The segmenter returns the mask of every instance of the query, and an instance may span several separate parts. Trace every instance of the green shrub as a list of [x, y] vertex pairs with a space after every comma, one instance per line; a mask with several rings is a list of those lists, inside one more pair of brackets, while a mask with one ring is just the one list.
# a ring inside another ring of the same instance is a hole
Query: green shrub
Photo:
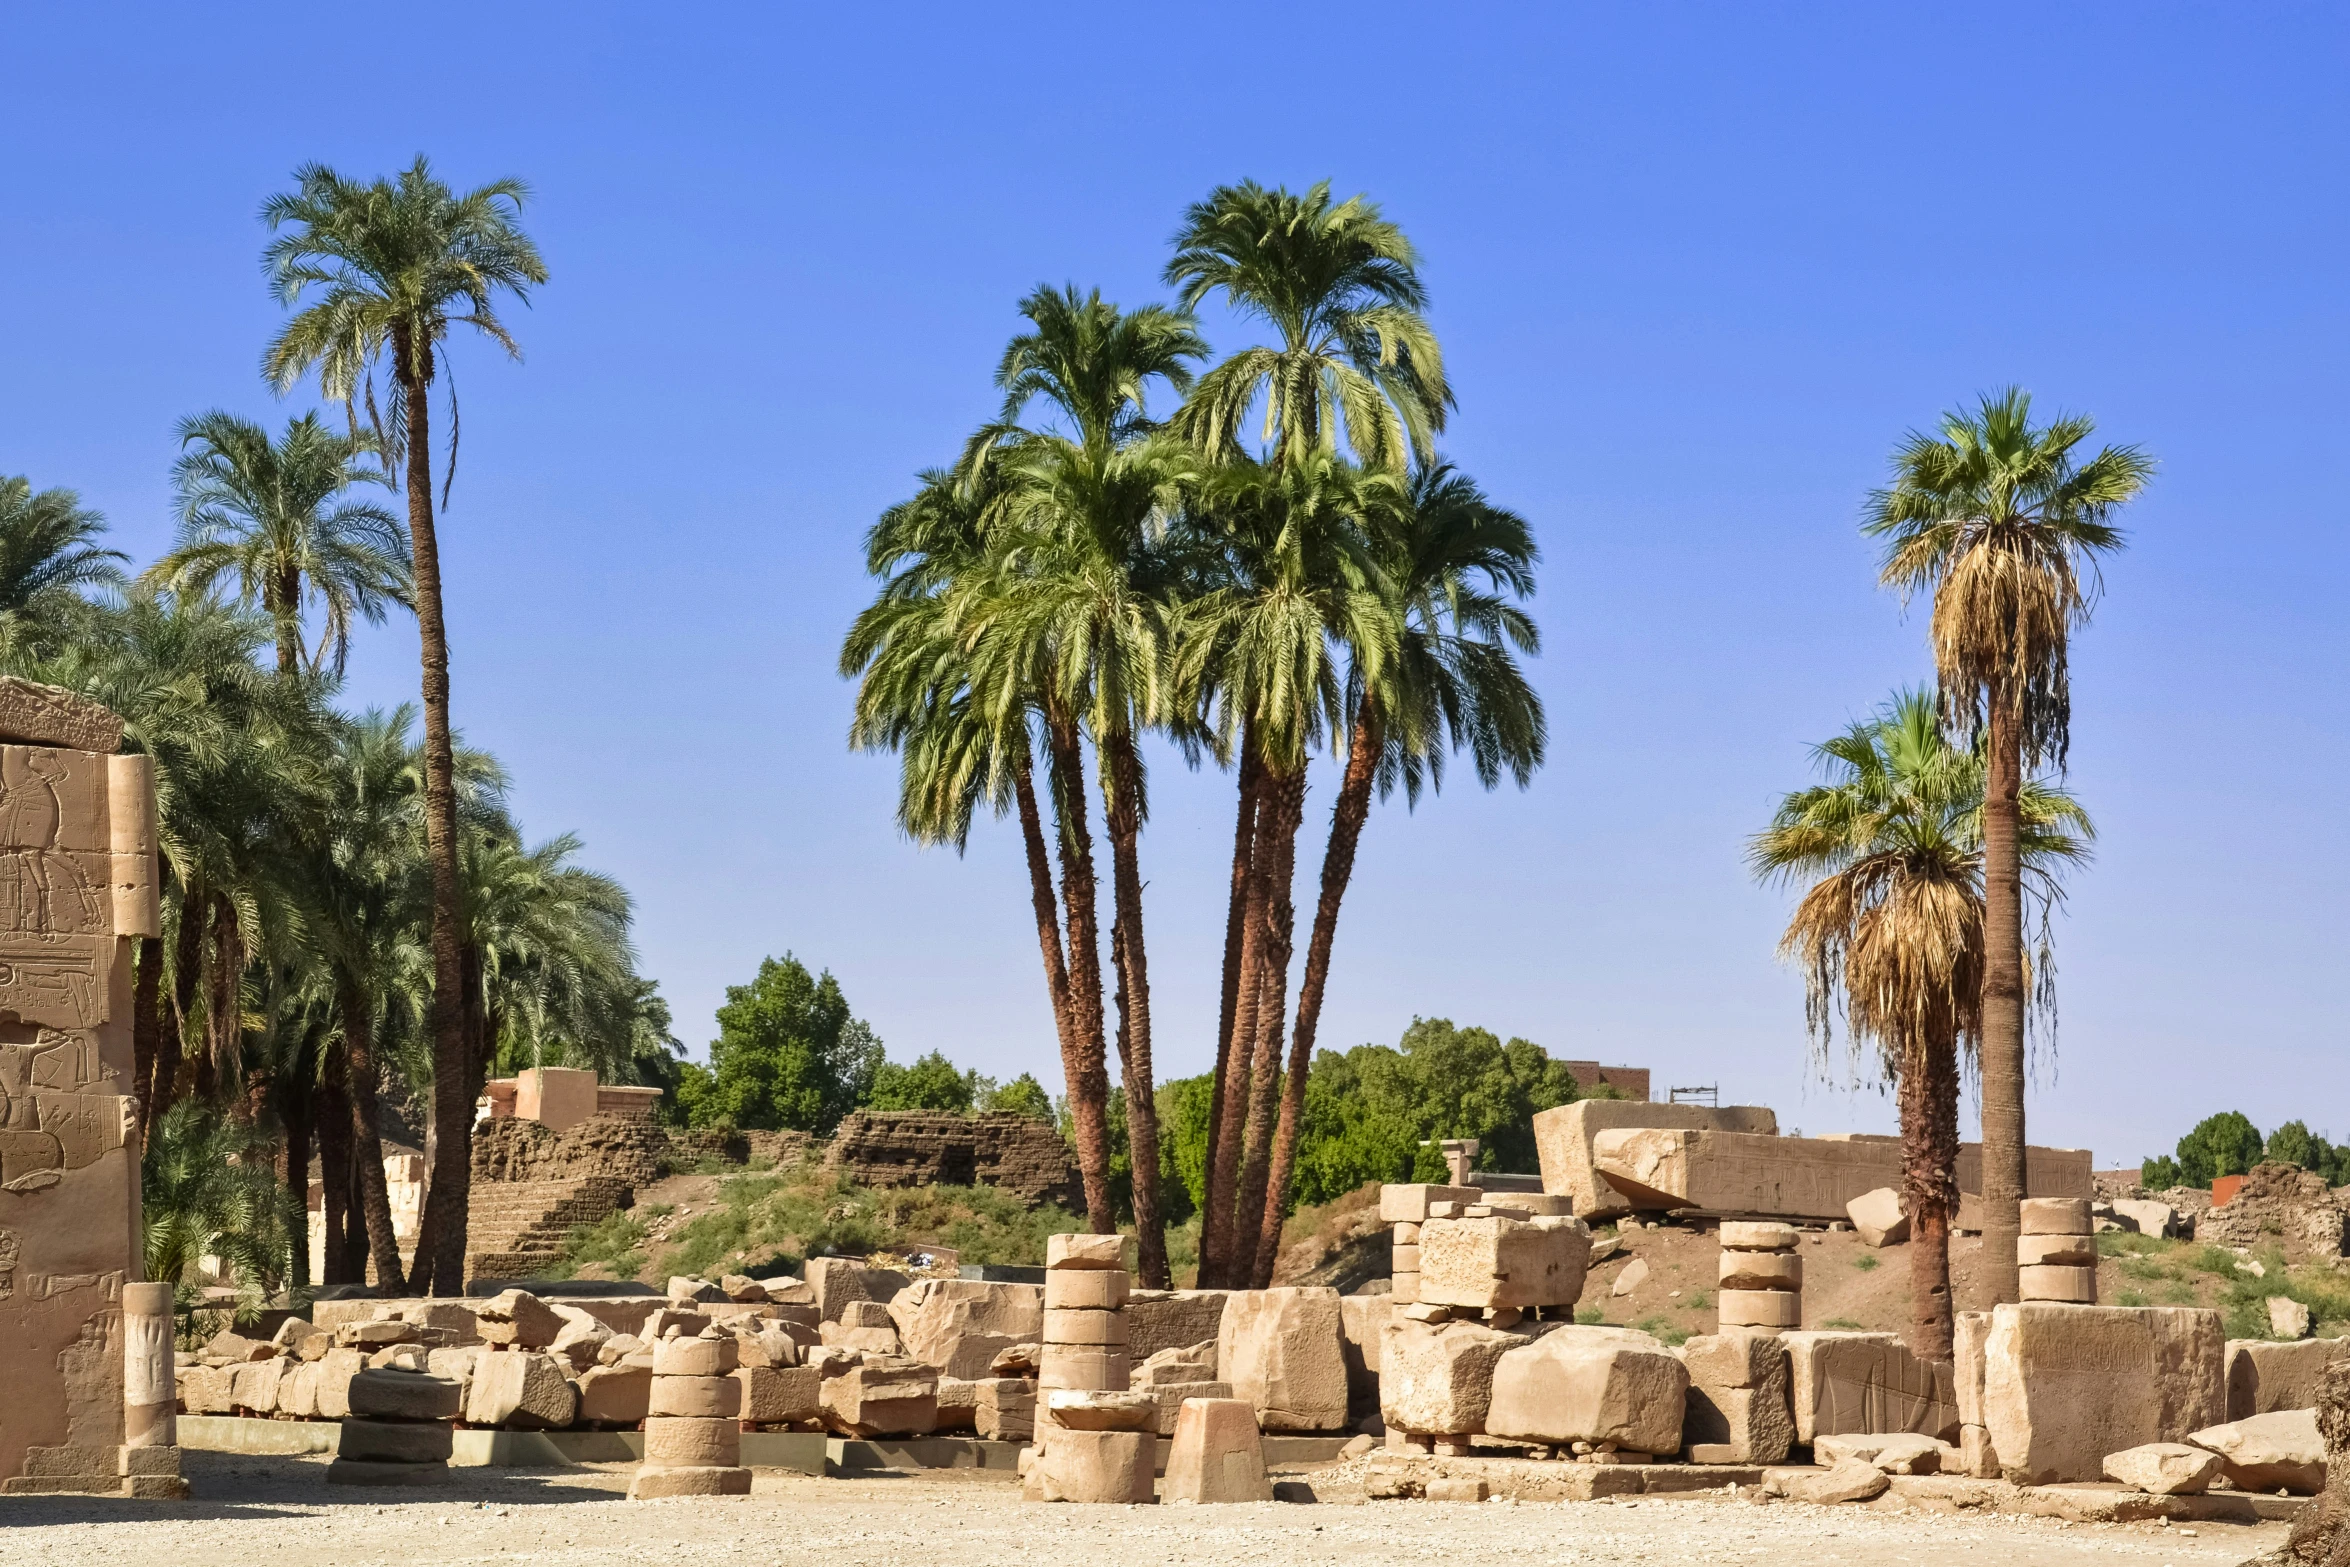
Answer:
[[1875, 1253], [1863, 1253], [1855, 1259], [1853, 1265], [1858, 1271], [1865, 1272], [1873, 1271], [1881, 1265], [1881, 1260]]
[[1686, 1342], [1692, 1335], [1690, 1330], [1678, 1326], [1662, 1316], [1651, 1316], [1633, 1325], [1640, 1331], [1647, 1332], [1669, 1347], [1676, 1347]]
[[2257, 1127], [2240, 1112], [2227, 1111], [2207, 1117], [2177, 1143], [2177, 1155], [2181, 1184], [2208, 1188], [2218, 1176], [2246, 1174], [2263, 1157], [2264, 1141]]

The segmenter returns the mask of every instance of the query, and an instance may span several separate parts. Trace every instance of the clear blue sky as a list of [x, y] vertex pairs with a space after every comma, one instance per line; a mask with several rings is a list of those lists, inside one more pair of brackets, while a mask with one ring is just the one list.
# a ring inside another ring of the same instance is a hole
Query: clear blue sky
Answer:
[[[1392, 1041], [1415, 1013], [1448, 1016], [1772, 1106], [1805, 1130], [1892, 1128], [1889, 1100], [1827, 1088], [1806, 1067], [1799, 981], [1772, 958], [1790, 900], [1743, 875], [1741, 841], [1808, 772], [1807, 746], [1927, 671], [1923, 619], [1880, 591], [1855, 516], [1899, 435], [1980, 390], [2015, 380], [2162, 460], [2077, 661], [2073, 780], [2104, 832], [2061, 927], [2062, 1049], [2031, 1104], [2032, 1136], [2134, 1161], [2220, 1106], [2350, 1134], [2345, 1045], [2345, 411], [2347, 24], [2330, 6], [1020, 7], [270, 7], [32, 7], [12, 22], [0, 137], [9, 225], [0, 253], [0, 471], [79, 489], [143, 562], [164, 543], [173, 420], [213, 405], [282, 418], [254, 366], [278, 319], [258, 269], [258, 204], [307, 159], [373, 175], [426, 150], [454, 182], [521, 174], [554, 281], [515, 322], [526, 364], [458, 345], [464, 455], [444, 538], [460, 725], [510, 763], [531, 834], [573, 830], [638, 896], [642, 953], [699, 1054], [722, 990], [783, 950], [833, 970], [900, 1060], [932, 1047], [992, 1073], [1059, 1077], [1013, 833], [982, 829], [966, 859], [911, 848], [891, 829], [892, 763], [848, 754], [836, 646], [862, 596], [861, 532], [993, 408], [986, 378], [1028, 287], [1067, 280], [1148, 301], [1182, 206], [1236, 177], [1368, 192], [1418, 241], [1461, 404], [1447, 453], [1539, 527], [1553, 760], [1530, 791], [1481, 795], [1465, 775], [1437, 802], [1375, 815], [1342, 929], [1324, 1042]], [[1231, 783], [1161, 756], [1145, 850], [1162, 1069], [1198, 1071], [1211, 1051]], [[414, 696], [413, 629], [367, 637], [350, 688], [359, 704]]]

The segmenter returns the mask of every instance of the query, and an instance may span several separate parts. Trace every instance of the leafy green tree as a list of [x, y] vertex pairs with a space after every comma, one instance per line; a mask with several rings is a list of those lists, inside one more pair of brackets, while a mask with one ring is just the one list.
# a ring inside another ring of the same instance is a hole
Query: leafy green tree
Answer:
[[354, 620], [381, 623], [388, 608], [410, 604], [412, 574], [408, 543], [400, 519], [384, 507], [350, 493], [362, 485], [389, 485], [383, 470], [364, 460], [375, 448], [370, 435], [335, 433], [310, 413], [291, 420], [281, 441], [273, 442], [261, 426], [219, 410], [182, 421], [179, 431], [184, 451], [173, 472], [180, 527], [178, 546], [149, 569], [148, 578], [185, 594], [202, 595], [232, 579], [243, 602], [262, 606], [275, 627], [278, 669], [289, 673], [304, 665], [303, 605], [314, 600], [323, 612], [320, 639], [306, 660], [314, 672], [331, 650], [333, 671], [343, 673]]
[[2310, 1132], [2304, 1121], [2288, 1121], [2268, 1135], [2264, 1146], [2263, 1159], [2268, 1162], [2288, 1163], [2321, 1176], [2330, 1185], [2342, 1184], [2345, 1160], [2350, 1157], [2350, 1151], [2333, 1145], [2323, 1136]]
[[1941, 718], [1965, 737], [1983, 739], [1987, 765], [1983, 834], [1985, 909], [1980, 1059], [1984, 1230], [1977, 1279], [1991, 1304], [2017, 1299], [2016, 1248], [2024, 1188], [2027, 982], [2019, 808], [2027, 768], [2064, 764], [2069, 744], [2069, 638], [2087, 621], [2096, 586], [2096, 559], [2122, 547], [2124, 537], [2111, 518], [2149, 482], [2154, 463], [2136, 447], [2105, 447], [2083, 461], [2078, 453], [2095, 428], [2086, 416], [2061, 416], [2044, 427], [2030, 424], [2030, 395], [2013, 387], [1972, 410], [1947, 413], [1937, 433], [1913, 432], [1895, 453], [1893, 483], [1871, 496], [1863, 532], [1886, 542], [1880, 581], [1907, 594], [1930, 591]]
[[2263, 1157], [2264, 1140], [2258, 1128], [2241, 1112], [2229, 1111], [2208, 1116], [2180, 1140], [2175, 1151], [2181, 1182], [2187, 1186], [2208, 1188], [2217, 1177], [2247, 1174]]
[[2168, 1155], [2150, 1156], [2141, 1162], [2141, 1186], [2148, 1191], [2162, 1191], [2184, 1184], [2181, 1169], [2176, 1159]]
[[[528, 189], [520, 180], [498, 180], [460, 196], [435, 176], [422, 155], [395, 179], [361, 184], [317, 163], [297, 170], [295, 190], [268, 199], [262, 216], [276, 234], [264, 252], [275, 295], [295, 313], [263, 356], [265, 376], [283, 392], [315, 369], [326, 397], [344, 403], [355, 426], [362, 401], [375, 421], [374, 369], [382, 361], [390, 374], [391, 428], [374, 430], [386, 460], [404, 471], [421, 658], [425, 737], [425, 812], [432, 892], [434, 1119], [439, 1129], [416, 1268], [425, 1287], [461, 1291], [470, 1189], [473, 1061], [467, 1030], [456, 784], [446, 628], [431, 477], [429, 393], [453, 326], [468, 326], [517, 358], [520, 351], [496, 313], [498, 293], [523, 299], [549, 276], [538, 250], [517, 222]], [[450, 460], [440, 504], [445, 510], [455, 465], [457, 418], [452, 389]]]
[[964, 1071], [955, 1067], [942, 1053], [934, 1050], [905, 1066], [883, 1059], [877, 1064], [861, 1107], [882, 1111], [935, 1110], [969, 1114], [986, 1082], [977, 1071]]
[[1033, 1074], [1023, 1072], [1008, 1082], [998, 1085], [989, 1085], [980, 1096], [978, 1108], [992, 1112], [1012, 1112], [1050, 1123], [1056, 1120], [1052, 1098]]
[[846, 1113], [867, 1100], [884, 1057], [882, 1046], [865, 1023], [853, 1017], [838, 983], [828, 971], [817, 977], [788, 953], [783, 960], [765, 959], [751, 985], [729, 987], [717, 1014], [720, 1036], [712, 1045], [710, 1068], [686, 1064], [678, 1093], [691, 1125], [723, 1124], [749, 1130], [797, 1129], [828, 1135]]

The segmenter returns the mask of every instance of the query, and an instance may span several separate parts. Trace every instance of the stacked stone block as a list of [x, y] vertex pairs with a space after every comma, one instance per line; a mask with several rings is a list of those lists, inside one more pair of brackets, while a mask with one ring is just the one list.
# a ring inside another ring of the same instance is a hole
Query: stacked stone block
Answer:
[[453, 1445], [453, 1427], [460, 1410], [461, 1390], [456, 1382], [417, 1371], [369, 1368], [351, 1376], [346, 1392], [350, 1414], [340, 1425], [335, 1458], [326, 1474], [329, 1485], [408, 1485], [445, 1480]]
[[740, 1402], [743, 1385], [731, 1375], [738, 1367], [739, 1351], [735, 1337], [709, 1329], [708, 1336], [687, 1337], [680, 1333], [656, 1342], [644, 1437], [643, 1459], [627, 1493], [632, 1500], [688, 1496], [747, 1495], [751, 1488], [751, 1472], [740, 1465]]
[[1125, 1391], [1130, 1385], [1131, 1366], [1123, 1307], [1132, 1281], [1127, 1266], [1127, 1242], [1124, 1236], [1071, 1233], [1048, 1237], [1040, 1384], [1043, 1390]]
[[1775, 1332], [1733, 1328], [1718, 1334], [1692, 1337], [1682, 1345], [1682, 1358], [1689, 1380], [1683, 1439], [1690, 1462], [1705, 1464], [1783, 1464], [1795, 1442], [1788, 1351]]
[[1796, 1249], [1798, 1238], [1793, 1226], [1777, 1223], [1728, 1221], [1721, 1225], [1717, 1317], [1722, 1330], [1747, 1329], [1773, 1333], [1800, 1327], [1802, 1318], [1802, 1260]]
[[1392, 1298], [1400, 1305], [1419, 1301], [1422, 1227], [1435, 1203], [1465, 1205], [1477, 1201], [1483, 1194], [1474, 1188], [1419, 1183], [1382, 1185], [1380, 1201], [1380, 1218], [1391, 1227]]
[[2021, 1205], [2021, 1233], [2018, 1240], [2019, 1294], [2024, 1302], [2088, 1305], [2097, 1304], [2097, 1257], [2090, 1203], [2087, 1199], [2049, 1199], [2026, 1199]]

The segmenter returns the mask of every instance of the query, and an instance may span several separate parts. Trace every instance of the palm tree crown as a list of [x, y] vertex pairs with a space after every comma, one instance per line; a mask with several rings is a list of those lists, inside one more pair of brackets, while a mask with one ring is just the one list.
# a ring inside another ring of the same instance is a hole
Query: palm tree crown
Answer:
[[125, 579], [120, 565], [128, 556], [95, 543], [107, 526], [101, 514], [82, 506], [76, 492], [59, 487], [35, 493], [25, 477], [0, 478], [0, 620], [12, 636], [54, 630], [59, 617], [70, 614], [85, 589], [118, 587]]

